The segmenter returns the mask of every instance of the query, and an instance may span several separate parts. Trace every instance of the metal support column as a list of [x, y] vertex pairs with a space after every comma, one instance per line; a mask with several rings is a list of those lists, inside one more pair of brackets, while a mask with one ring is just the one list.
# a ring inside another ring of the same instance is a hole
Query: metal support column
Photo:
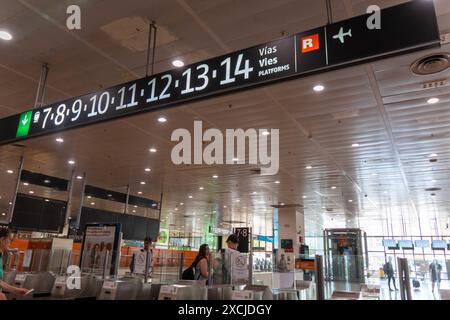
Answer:
[[[69, 219], [72, 207], [73, 192], [75, 181], [75, 172], [73, 169], [72, 173], [68, 188], [68, 197], [65, 216], [64, 225], [67, 226], [69, 222]], [[69, 225], [67, 228], [67, 235], [69, 232]]]
[[324, 280], [324, 276], [323, 272], [324, 268], [323, 261], [323, 256], [319, 255], [315, 255], [315, 261], [316, 281], [316, 294], [317, 300], [325, 300]]
[[124, 214], [128, 214], [129, 206], [130, 190], [130, 185], [127, 185], [127, 190], [126, 199], [124, 211]]
[[[250, 250], [249, 259], [249, 284], [252, 285], [253, 283], [253, 243], [253, 234], [251, 226], [249, 229], [250, 232], [249, 237], [249, 246]], [[295, 275], [295, 267], [294, 269], [294, 277]], [[295, 279], [294, 281], [294, 286], [295, 284]]]
[[21, 156], [16, 182], [14, 191], [13, 198], [11, 202], [12, 203], [10, 209], [8, 223], [9, 225], [12, 221], [14, 212], [16, 201], [21, 179], [21, 175], [23, 168], [24, 160], [24, 156]]
[[[146, 77], [150, 76], [149, 75], [149, 66], [151, 65], [151, 72], [150, 74], [152, 75], [154, 74], [155, 54], [156, 48], [156, 44], [157, 28], [154, 20], [152, 22], [149, 26], [148, 43], [147, 54]], [[152, 51], [151, 56], [152, 54], [152, 59], [150, 64], [150, 51]], [[151, 42], [152, 44], [152, 49], [151, 46]]]
[[412, 300], [411, 287], [410, 274], [409, 270], [408, 261], [406, 258], [402, 258], [398, 257], [397, 260], [399, 279], [400, 292], [401, 296], [401, 300]]
[[80, 224], [80, 220], [82, 212], [85, 195], [85, 191], [86, 185], [87, 176], [85, 172], [83, 175], [83, 181], [81, 191], [81, 199], [78, 214], [77, 213], [76, 229], [78, 232]]
[[35, 102], [34, 107], [34, 108], [38, 108], [44, 105], [45, 92], [47, 79], [49, 70], [48, 64], [46, 63], [45, 62], [42, 66], [41, 73], [38, 85]]

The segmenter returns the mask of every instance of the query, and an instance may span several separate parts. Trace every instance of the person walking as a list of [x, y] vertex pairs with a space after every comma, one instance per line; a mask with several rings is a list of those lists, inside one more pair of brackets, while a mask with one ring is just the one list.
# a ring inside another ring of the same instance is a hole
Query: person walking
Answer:
[[441, 275], [442, 267], [438, 262], [436, 259], [430, 265], [429, 267], [430, 275], [432, 283], [432, 292], [434, 295], [434, 289], [437, 283], [437, 285], [438, 290], [440, 289]]
[[389, 257], [388, 262], [387, 261], [383, 267], [384, 272], [388, 279], [388, 283], [389, 289], [390, 291], [394, 291], [391, 287], [391, 280], [392, 280], [395, 290], [397, 291], [398, 289], [396, 288], [394, 272], [394, 268], [392, 262], [392, 257]]

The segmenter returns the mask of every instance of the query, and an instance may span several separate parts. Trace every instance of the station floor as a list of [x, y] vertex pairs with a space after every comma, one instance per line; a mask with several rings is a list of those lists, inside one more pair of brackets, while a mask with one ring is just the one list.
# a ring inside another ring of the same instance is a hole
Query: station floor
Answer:
[[[441, 300], [439, 292], [435, 287], [434, 295], [432, 292], [432, 288], [431, 281], [427, 280], [419, 282], [421, 283], [421, 287], [417, 289], [411, 288], [412, 298], [414, 300]], [[346, 282], [333, 282], [329, 281], [325, 283], [325, 295], [329, 298], [335, 290], [342, 291], [359, 291], [360, 285]], [[387, 279], [379, 279], [380, 289], [380, 300], [401, 300], [401, 296], [400, 291], [390, 291], [389, 288]], [[440, 287], [442, 289], [450, 289], [450, 280], [442, 280]], [[399, 288], [398, 278], [396, 279], [397, 290]], [[391, 283], [392, 290], [394, 288]]]

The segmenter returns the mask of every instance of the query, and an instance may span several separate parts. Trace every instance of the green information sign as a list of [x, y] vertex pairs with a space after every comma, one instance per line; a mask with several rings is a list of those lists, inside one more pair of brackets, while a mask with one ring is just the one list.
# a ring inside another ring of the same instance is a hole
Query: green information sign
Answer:
[[16, 135], [16, 137], [24, 137], [28, 135], [31, 122], [32, 118], [32, 115], [33, 111], [29, 111], [21, 114], [20, 118]]

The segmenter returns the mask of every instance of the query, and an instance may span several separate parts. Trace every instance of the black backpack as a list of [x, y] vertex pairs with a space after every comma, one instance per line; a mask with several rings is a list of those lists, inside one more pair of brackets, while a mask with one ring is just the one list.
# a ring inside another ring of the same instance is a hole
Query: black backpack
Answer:
[[183, 271], [181, 279], [184, 280], [194, 280], [195, 277], [194, 268], [192, 265]]

